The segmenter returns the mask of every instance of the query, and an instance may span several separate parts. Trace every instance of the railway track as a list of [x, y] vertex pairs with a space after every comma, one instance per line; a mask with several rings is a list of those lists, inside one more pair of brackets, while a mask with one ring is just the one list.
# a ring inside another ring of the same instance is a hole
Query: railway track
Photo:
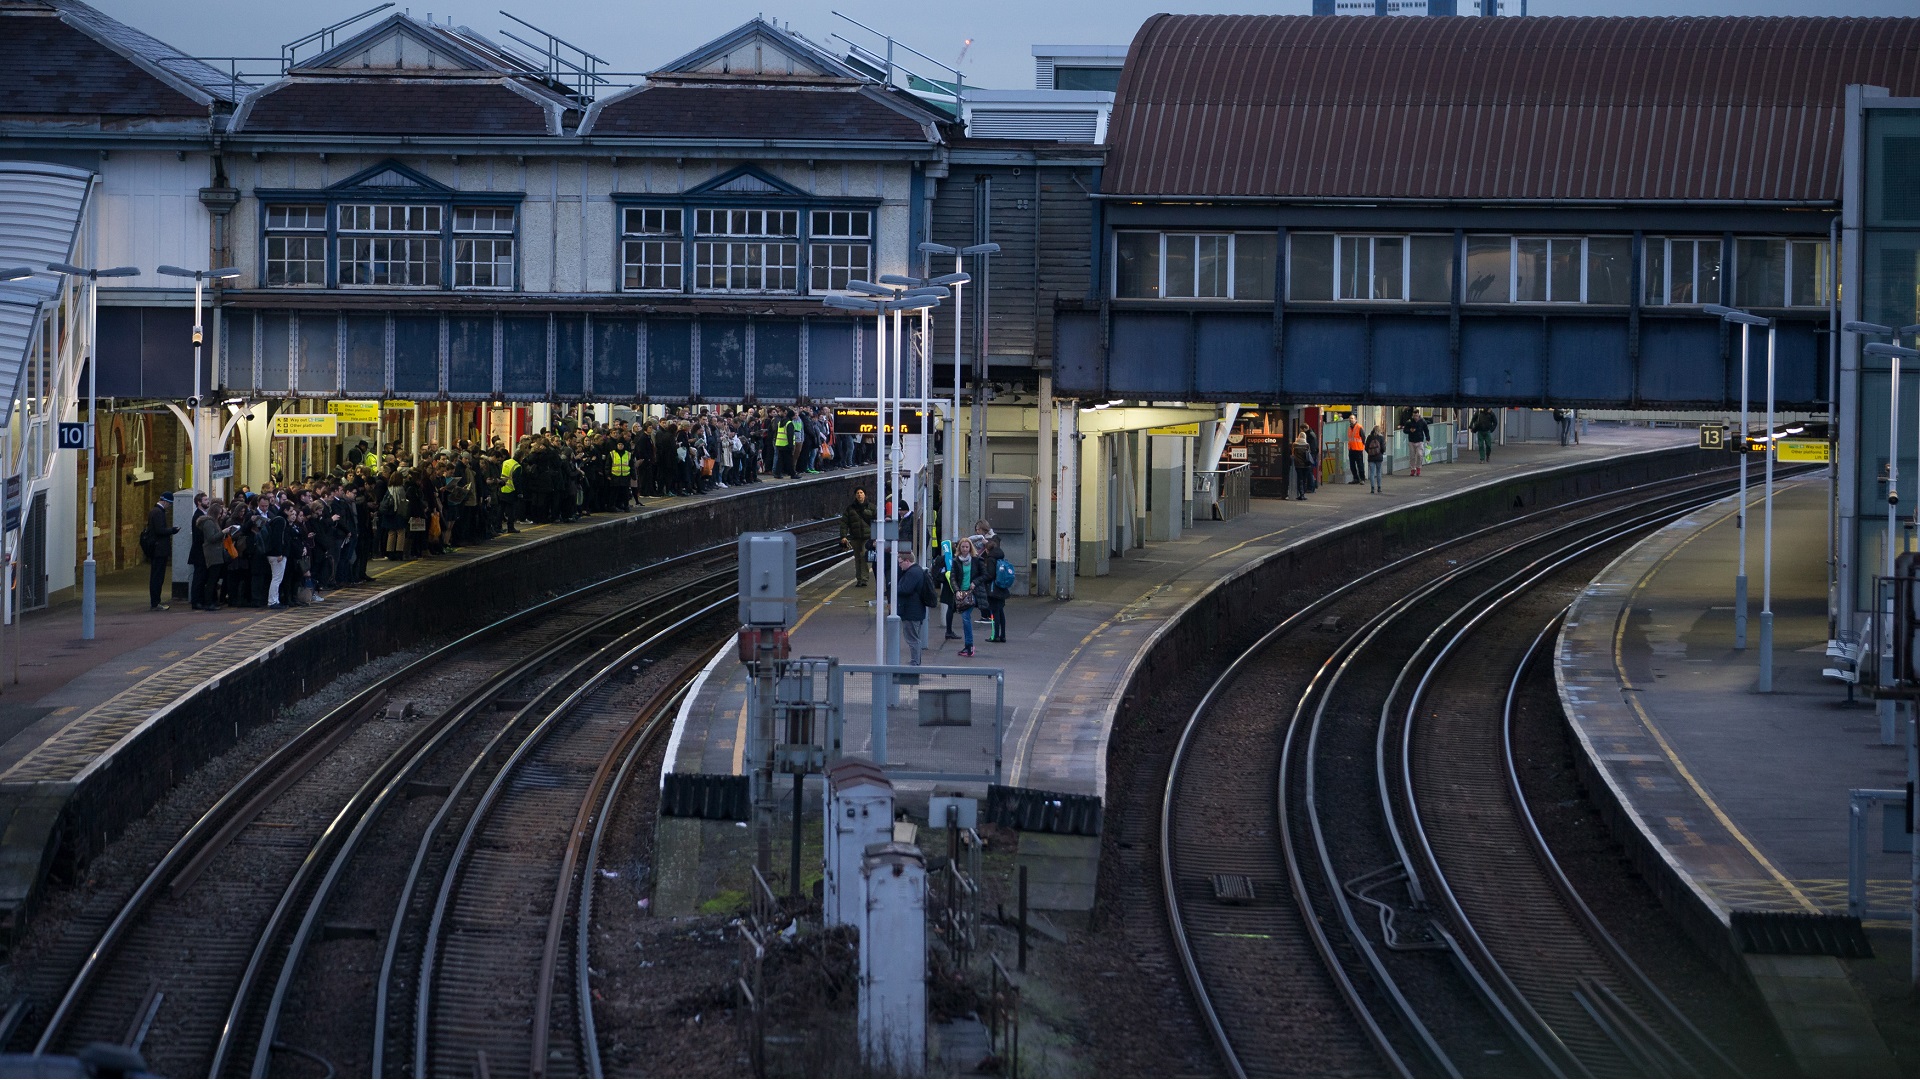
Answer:
[[[1610, 942], [1555, 865], [1526, 812], [1504, 750], [1502, 696], [1543, 624], [1624, 543], [1725, 493], [1725, 481], [1694, 478], [1598, 497], [1462, 536], [1396, 561], [1307, 603], [1234, 661], [1195, 708], [1175, 750], [1161, 804], [1162, 899], [1190, 988], [1227, 1068], [1236, 1074], [1620, 1075], [1730, 1072], [1730, 1064]], [[1508, 816], [1506, 832], [1481, 827], [1496, 813]], [[1524, 862], [1528, 890], [1504, 889], [1521, 871]]]
[[[462, 818], [428, 809], [453, 805], [460, 764], [490, 783], [516, 747], [536, 748], [562, 718], [609, 732], [626, 746], [635, 712], [616, 722], [619, 701], [637, 705], [656, 691], [649, 661], [682, 646], [678, 638], [727, 606], [732, 593], [731, 543], [650, 565], [545, 602], [439, 648], [367, 687], [267, 756], [161, 853], [137, 888], [68, 931], [69, 946], [42, 969], [71, 974], [57, 983], [34, 1049], [44, 1053], [100, 1041], [145, 1048], [156, 1069], [183, 1076], [328, 1068], [352, 1075], [365, 1067], [365, 1051], [340, 1055], [337, 1046], [370, 1047], [369, 1026], [356, 1023], [356, 994], [306, 1004], [328, 1018], [311, 1026], [327, 1037], [309, 1042], [282, 1040], [277, 1026], [302, 957], [317, 942], [368, 946], [383, 927], [330, 917], [327, 902], [358, 854], [413, 850], [411, 837], [431, 819]], [[834, 560], [823, 543], [806, 550], [823, 564]], [[342, 1060], [329, 1061], [308, 1048], [316, 1045]], [[569, 807], [562, 829], [578, 815]]]

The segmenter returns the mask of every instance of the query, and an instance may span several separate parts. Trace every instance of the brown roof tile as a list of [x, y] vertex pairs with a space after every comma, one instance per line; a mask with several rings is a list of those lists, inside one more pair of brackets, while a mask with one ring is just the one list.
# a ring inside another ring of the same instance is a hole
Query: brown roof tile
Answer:
[[11, 114], [130, 116], [154, 117], [207, 116], [208, 106], [194, 101], [114, 51], [58, 18], [39, 15], [0, 16], [0, 72], [4, 72], [5, 88], [0, 91], [0, 112]]
[[264, 92], [247, 107], [242, 129], [245, 133], [512, 135], [543, 135], [549, 133], [546, 109], [500, 82], [459, 82], [437, 83], [387, 80], [337, 80], [296, 81]]
[[1159, 15], [1144, 24], [1131, 47], [1110, 126], [1111, 153], [1103, 189], [1114, 194], [1396, 199], [1833, 201], [1838, 199], [1845, 85], [1863, 83], [1888, 87], [1897, 95], [1920, 95], [1920, 18], [1411, 18]]
[[882, 140], [926, 142], [925, 129], [911, 117], [862, 90], [826, 90], [777, 85], [747, 87], [656, 85], [605, 102], [589, 134], [647, 137]]

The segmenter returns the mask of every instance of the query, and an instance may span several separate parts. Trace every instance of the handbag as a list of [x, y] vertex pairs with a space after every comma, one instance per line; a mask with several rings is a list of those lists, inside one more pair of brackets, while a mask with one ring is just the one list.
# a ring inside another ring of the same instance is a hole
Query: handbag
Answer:
[[824, 444], [820, 447], [818, 455], [820, 461], [831, 461], [834, 457], [834, 452], [831, 444]]
[[956, 611], [967, 611], [973, 609], [976, 604], [975, 594], [969, 589], [955, 593], [954, 607]]
[[233, 560], [238, 558], [239, 553], [235, 544], [231, 536], [222, 536], [222, 544], [226, 555], [229, 560]]
[[407, 531], [412, 532], [425, 532], [427, 528], [427, 522], [425, 518], [416, 516], [408, 519]]
[[440, 514], [434, 513], [429, 516], [426, 528], [428, 543], [436, 543], [440, 541], [442, 533]]

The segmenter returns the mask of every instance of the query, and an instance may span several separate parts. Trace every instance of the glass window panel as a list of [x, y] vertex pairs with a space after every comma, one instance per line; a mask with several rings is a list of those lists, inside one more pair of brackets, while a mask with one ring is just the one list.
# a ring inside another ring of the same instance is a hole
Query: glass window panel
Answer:
[[1581, 298], [1581, 240], [1574, 238], [1562, 238], [1549, 241], [1549, 300], [1559, 303], [1579, 303]]
[[1370, 239], [1365, 237], [1339, 237], [1338, 299], [1370, 299], [1371, 257], [1372, 253]]
[[322, 206], [269, 206], [267, 210], [267, 228], [273, 230], [301, 230], [320, 231], [326, 228], [326, 208]]
[[1331, 300], [1333, 296], [1334, 272], [1334, 237], [1330, 234], [1294, 234], [1289, 237], [1290, 259], [1287, 278], [1289, 298], [1302, 301]]
[[1629, 237], [1591, 237], [1586, 240], [1587, 281], [1585, 302], [1591, 304], [1626, 305], [1630, 298], [1630, 269], [1632, 242]]
[[1116, 234], [1115, 296], [1119, 298], [1158, 298], [1160, 294], [1160, 235], [1156, 233], [1122, 232]]
[[1234, 299], [1270, 301], [1274, 298], [1275, 258], [1277, 247], [1277, 235], [1270, 233], [1242, 233], [1233, 237], [1234, 265]]
[[1452, 236], [1434, 235], [1418, 235], [1410, 238], [1410, 299], [1419, 302], [1451, 302], [1454, 258], [1454, 242]]
[[1404, 281], [1405, 239], [1400, 237], [1373, 237], [1372, 299], [1381, 300], [1395, 300], [1404, 299]]
[[459, 208], [455, 210], [454, 229], [460, 232], [483, 232], [512, 233], [514, 226], [514, 209], [483, 207], [479, 208]]
[[628, 240], [623, 246], [623, 288], [633, 290], [669, 290], [678, 291], [682, 288], [683, 266], [683, 244], [677, 240]]
[[1920, 323], [1920, 232], [1869, 232], [1865, 244], [1863, 289], [1861, 299], [1864, 320], [1896, 327]]
[[1717, 240], [1698, 240], [1694, 242], [1696, 263], [1695, 278], [1696, 304], [1721, 303], [1721, 243]]
[[1665, 239], [1645, 238], [1644, 245], [1646, 265], [1644, 274], [1645, 288], [1645, 302], [1650, 305], [1661, 305], [1666, 303], [1666, 268], [1669, 261], [1669, 245]]
[[1735, 305], [1743, 308], [1780, 306], [1786, 303], [1787, 242], [1782, 239], [1758, 238], [1741, 238], [1735, 240]]
[[1516, 302], [1544, 302], [1548, 299], [1547, 284], [1549, 242], [1546, 238], [1522, 237], [1514, 240], [1514, 298]]
[[459, 287], [511, 289], [514, 282], [514, 240], [508, 239], [458, 238], [455, 242], [455, 285]]
[[1506, 236], [1468, 236], [1467, 246], [1464, 300], [1470, 303], [1507, 303], [1510, 299], [1511, 238]]
[[1182, 298], [1195, 296], [1195, 253], [1197, 237], [1190, 234], [1170, 234], [1165, 237], [1165, 296]]
[[870, 263], [870, 246], [864, 243], [813, 243], [810, 249], [810, 289], [817, 292], [846, 290], [849, 280], [864, 280], [868, 278]]
[[267, 286], [323, 286], [325, 282], [325, 237], [316, 235], [297, 235], [293, 236], [269, 236], [266, 241]]
[[1228, 298], [1230, 250], [1230, 237], [1226, 235], [1201, 235], [1197, 239], [1195, 296], [1207, 298]]
[[441, 242], [438, 238], [352, 237], [340, 239], [340, 285], [432, 287], [441, 284]]
[[1694, 288], [1694, 242], [1689, 240], [1676, 240], [1669, 243], [1668, 304], [1696, 304]]
[[1791, 246], [1791, 290], [1788, 301], [1791, 306], [1814, 307], [1828, 305], [1831, 295], [1831, 274], [1829, 245], [1824, 241], [1794, 241]]

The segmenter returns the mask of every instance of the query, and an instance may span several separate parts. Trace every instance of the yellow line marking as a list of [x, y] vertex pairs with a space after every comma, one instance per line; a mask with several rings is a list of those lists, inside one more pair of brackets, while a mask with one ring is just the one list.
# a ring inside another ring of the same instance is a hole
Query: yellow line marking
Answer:
[[1207, 556], [1206, 560], [1214, 559], [1231, 553], [1245, 547], [1298, 529], [1300, 526], [1296, 524], [1287, 526], [1252, 538]]
[[76, 706], [62, 706], [52, 711], [49, 715], [54, 716], [62, 716], [74, 711]]
[[151, 665], [141, 665], [127, 671], [126, 674], [131, 675], [137, 675], [146, 671], [151, 670]]
[[197, 636], [196, 640], [204, 641], [220, 635], [218, 631]]
[[747, 736], [748, 702], [743, 700], [738, 713], [731, 770], [732, 775], [743, 775], [744, 753]]
[[172, 650], [162, 653], [160, 658], [165, 659], [175, 657], [181, 655], [181, 650]]
[[[1709, 524], [1696, 530], [1655, 563], [1628, 592], [1627, 601], [1616, 620], [1614, 639], [1614, 663], [1623, 687], [1632, 692], [1626, 695], [1627, 701], [1646, 729], [1655, 739], [1672, 765], [1718, 822], [1759, 865], [1809, 912], [1818, 914], [1822, 909], [1813, 903], [1800, 888], [1771, 862], [1716, 801], [1685, 764], [1639, 700], [1640, 688], [1633, 685], [1624, 664], [1623, 647], [1626, 624], [1632, 610], [1634, 599], [1663, 567], [1688, 545], [1714, 527], [1722, 524], [1744, 508], [1736, 507]], [[1751, 508], [1753, 499], [1765, 497], [1757, 493], [1749, 496], [1747, 508]]]

